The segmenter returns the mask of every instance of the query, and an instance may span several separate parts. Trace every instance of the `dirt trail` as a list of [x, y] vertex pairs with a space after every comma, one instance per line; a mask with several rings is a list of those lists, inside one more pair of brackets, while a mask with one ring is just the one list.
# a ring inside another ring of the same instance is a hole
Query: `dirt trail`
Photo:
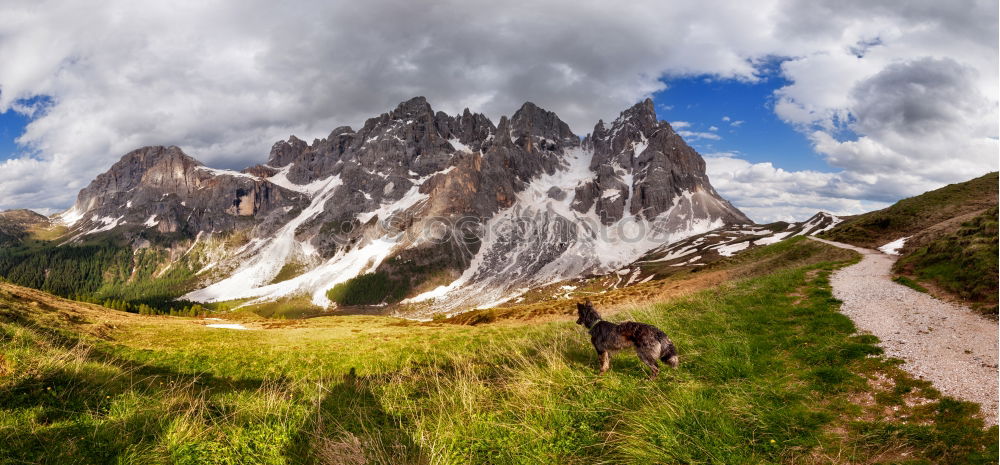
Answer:
[[880, 345], [888, 356], [905, 360], [903, 368], [914, 376], [932, 382], [937, 389], [946, 395], [980, 404], [988, 425], [997, 425], [998, 397], [998, 323], [983, 318], [964, 306], [941, 301], [892, 281], [891, 269], [896, 257], [872, 250], [820, 239], [811, 238], [832, 245], [857, 251], [865, 256], [861, 262], [837, 271], [830, 277], [834, 296], [844, 302], [841, 311], [852, 319], [861, 331], [870, 332], [881, 340]]

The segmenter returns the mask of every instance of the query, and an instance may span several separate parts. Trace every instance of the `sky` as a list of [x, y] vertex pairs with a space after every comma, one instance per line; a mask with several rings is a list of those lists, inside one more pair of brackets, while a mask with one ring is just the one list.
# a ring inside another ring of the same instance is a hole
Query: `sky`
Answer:
[[309, 141], [345, 124], [356, 126], [414, 96], [425, 95], [435, 109], [454, 114], [467, 107], [497, 121], [528, 100], [557, 113], [578, 135], [589, 133], [598, 119], [613, 120], [621, 110], [652, 96], [659, 117], [670, 122], [705, 158], [710, 179], [718, 192], [758, 222], [805, 219], [820, 210], [844, 215], [879, 209], [899, 199], [998, 170], [998, 4], [994, 1], [870, 2], [866, 0], [635, 1], [614, 5], [603, 0], [513, 1], [303, 1], [292, 4], [262, 0], [134, 1], [4, 0], [0, 17], [0, 209], [31, 208], [48, 214], [71, 206], [78, 191], [130, 150], [147, 145], [175, 145], [212, 167], [238, 169], [265, 161], [271, 144], [292, 134]]

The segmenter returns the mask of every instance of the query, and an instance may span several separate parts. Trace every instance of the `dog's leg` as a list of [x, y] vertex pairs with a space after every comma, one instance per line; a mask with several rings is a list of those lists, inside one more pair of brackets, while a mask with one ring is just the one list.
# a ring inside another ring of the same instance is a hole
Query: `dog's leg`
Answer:
[[651, 369], [650, 379], [655, 379], [659, 372], [659, 366], [656, 358], [660, 351], [659, 343], [654, 345], [641, 347], [639, 346], [636, 347], [638, 358]]
[[600, 365], [599, 374], [602, 375], [610, 368], [610, 354], [608, 351], [599, 352], [599, 361]]

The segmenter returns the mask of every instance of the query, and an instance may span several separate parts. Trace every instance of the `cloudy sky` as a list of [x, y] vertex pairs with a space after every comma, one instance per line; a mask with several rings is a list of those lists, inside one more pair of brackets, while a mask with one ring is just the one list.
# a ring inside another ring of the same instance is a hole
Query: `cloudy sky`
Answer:
[[171, 2], [5, 0], [0, 8], [0, 209], [27, 207], [49, 212], [70, 207], [77, 191], [126, 152], [143, 145], [174, 144], [211, 166], [236, 169], [264, 161], [272, 143], [293, 133], [309, 141], [342, 124], [356, 125], [414, 95], [425, 95], [436, 109], [456, 113], [467, 107], [496, 119], [529, 100], [556, 112], [581, 136], [641, 98], [653, 96], [660, 118], [670, 121], [705, 156], [715, 188], [758, 222], [807, 217], [819, 209], [847, 215], [882, 207], [901, 198], [998, 169], [998, 14], [996, 1], [915, 1], [899, 2], [784, 0], [743, 1], [526, 1], [416, 1], [285, 2], [242, 0]]

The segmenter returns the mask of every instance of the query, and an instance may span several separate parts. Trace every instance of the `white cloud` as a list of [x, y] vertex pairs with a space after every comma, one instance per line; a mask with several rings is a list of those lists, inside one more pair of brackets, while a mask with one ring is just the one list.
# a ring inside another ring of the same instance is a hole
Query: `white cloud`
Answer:
[[716, 126], [713, 125], [709, 127], [709, 131], [718, 131], [719, 128]]
[[705, 154], [708, 175], [717, 191], [759, 224], [777, 221], [801, 221], [822, 210], [839, 215], [856, 214], [885, 207], [889, 203], [867, 200], [855, 194], [867, 190], [863, 182], [846, 178], [842, 174], [813, 171], [787, 171], [775, 167], [770, 163], [751, 163], [730, 153]]
[[669, 123], [671, 124], [671, 125], [675, 130], [680, 129], [687, 128], [691, 126], [691, 123], [686, 121], [673, 121]]
[[818, 33], [856, 39], [855, 45], [816, 51], [782, 63], [782, 72], [792, 83], [776, 92], [775, 110], [778, 116], [799, 128], [831, 166], [839, 168], [845, 196], [891, 202], [951, 183], [963, 181], [998, 169], [998, 99], [997, 3], [976, 1], [957, 6], [924, 1], [898, 10], [858, 1], [842, 7], [803, 2], [796, 7], [815, 13], [805, 15], [791, 7], [788, 20], [804, 28], [801, 18], [831, 16], [819, 23], [806, 23]]
[[[26, 148], [24, 157], [0, 163], [0, 207], [65, 208], [78, 190], [129, 150], [149, 144], [176, 144], [211, 166], [238, 168], [263, 161], [272, 142], [293, 133], [309, 141], [342, 124], [356, 125], [414, 95], [425, 95], [436, 109], [457, 113], [467, 106], [495, 118], [512, 112], [526, 99], [556, 112], [582, 135], [600, 118], [610, 120], [629, 104], [664, 88], [662, 77], [706, 75], [714, 79], [758, 80], [773, 57], [790, 57], [779, 70], [790, 83], [775, 95], [774, 112], [803, 131], [836, 169], [850, 197], [831, 192], [831, 203], [840, 198], [887, 199], [913, 193], [915, 189], [967, 178], [997, 166], [997, 4], [973, 0], [961, 6], [929, 1], [881, 6], [862, 1], [763, 0], [737, 3], [715, 0], [673, 2], [668, 8], [656, 0], [637, 1], [611, 7], [604, 1], [489, 2], [484, 0], [431, 3], [385, 0], [360, 3], [309, 1], [292, 7], [264, 0], [193, 2], [134, 2], [123, 0], [82, 3], [65, 0], [9, 0], [0, 19], [0, 109], [36, 114], [20, 141]], [[24, 108], [22, 99], [50, 95], [52, 104], [42, 109]], [[788, 177], [748, 167], [743, 176]], [[920, 117], [895, 121], [898, 112], [912, 110]], [[692, 138], [718, 139], [712, 132], [690, 132]], [[930, 163], [934, 156], [949, 157], [947, 167]], [[897, 89], [921, 90], [918, 100]]]
[[723, 116], [721, 121], [728, 122], [731, 120], [729, 116]]
[[676, 132], [680, 135], [686, 140], [690, 142], [696, 141], [701, 139], [720, 140], [721, 136], [712, 132], [702, 132], [682, 130]]

